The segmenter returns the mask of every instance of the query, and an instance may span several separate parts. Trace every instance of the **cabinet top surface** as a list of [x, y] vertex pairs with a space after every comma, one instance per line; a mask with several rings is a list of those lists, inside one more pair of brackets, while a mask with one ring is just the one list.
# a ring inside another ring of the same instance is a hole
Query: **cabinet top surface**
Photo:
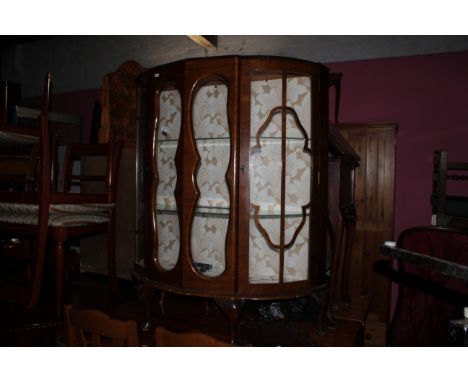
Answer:
[[284, 65], [296, 63], [297, 64], [309, 65], [313, 67], [319, 68], [324, 71], [328, 72], [330, 69], [322, 64], [302, 59], [282, 56], [254, 55], [219, 55], [221, 56], [199, 57], [188, 58], [168, 63], [151, 68], [139, 77], [143, 77], [149, 73], [176, 65], [184, 65], [190, 63], [213, 63], [230, 60], [240, 62], [251, 61], [255, 61], [267, 63], [283, 63]]

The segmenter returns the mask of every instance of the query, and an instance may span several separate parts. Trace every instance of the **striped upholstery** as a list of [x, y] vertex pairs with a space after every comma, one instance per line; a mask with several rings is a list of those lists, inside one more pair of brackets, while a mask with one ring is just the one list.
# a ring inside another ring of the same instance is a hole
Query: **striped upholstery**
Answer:
[[[79, 226], [100, 223], [105, 223], [109, 221], [109, 211], [116, 205], [112, 204], [57, 204], [55, 205], [50, 205], [49, 212], [49, 226]], [[0, 222], [19, 224], [34, 225], [38, 225], [38, 216], [39, 206], [34, 204], [16, 203], [0, 203]]]
[[35, 136], [32, 136], [16, 133], [0, 131], [0, 146], [3, 145], [29, 145], [34, 144], [39, 142], [39, 138]]

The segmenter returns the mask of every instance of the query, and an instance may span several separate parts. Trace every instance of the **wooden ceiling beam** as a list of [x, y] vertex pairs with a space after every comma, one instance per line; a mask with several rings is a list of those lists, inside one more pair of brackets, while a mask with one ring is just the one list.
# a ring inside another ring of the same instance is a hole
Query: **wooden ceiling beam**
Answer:
[[187, 35], [188, 39], [189, 38], [197, 44], [207, 49], [216, 49], [217, 47], [217, 36], [211, 35]]

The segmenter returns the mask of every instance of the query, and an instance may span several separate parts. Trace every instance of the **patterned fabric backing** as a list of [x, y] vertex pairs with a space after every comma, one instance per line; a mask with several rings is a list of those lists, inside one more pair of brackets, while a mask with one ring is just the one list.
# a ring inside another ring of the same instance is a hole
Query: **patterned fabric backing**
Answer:
[[[49, 209], [49, 226], [79, 226], [100, 223], [105, 223], [109, 221], [109, 210], [113, 208], [115, 204], [83, 204], [79, 205], [73, 204], [60, 204], [56, 205], [51, 205]], [[17, 224], [38, 225], [38, 216], [39, 206], [34, 204], [12, 203], [0, 203], [0, 222]]]
[[191, 251], [194, 262], [200, 271], [206, 276], [213, 277], [218, 276], [224, 272], [226, 265], [225, 246], [229, 220], [230, 197], [225, 177], [229, 164], [231, 148], [229, 126], [227, 114], [228, 87], [224, 84], [208, 84], [199, 89], [194, 99], [193, 112], [193, 129], [200, 160], [200, 164], [196, 174], [196, 181], [200, 193], [192, 226], [191, 239]]
[[[250, 179], [250, 201], [260, 207], [260, 223], [267, 232], [270, 239], [274, 244], [280, 245], [281, 177], [282, 158], [281, 153], [281, 113], [275, 114], [260, 138], [261, 149], [251, 149], [249, 169]], [[285, 243], [289, 243], [302, 220], [302, 207], [310, 202], [310, 171], [312, 163], [310, 154], [304, 151], [304, 145], [311, 142], [306, 142], [292, 115], [288, 113], [286, 117], [286, 170], [285, 209], [286, 213], [285, 226]], [[250, 232], [249, 253], [249, 282], [254, 283], [279, 283], [279, 271], [280, 258], [279, 251], [270, 247], [251, 217], [249, 228]], [[264, 123], [272, 109], [282, 104], [282, 79], [278, 78], [266, 80], [254, 80], [251, 84], [251, 136], [250, 143], [252, 148], [256, 146], [257, 132]], [[308, 264], [309, 218], [307, 217], [304, 225], [292, 246], [284, 252], [284, 262], [283, 277], [285, 282], [292, 282], [306, 280], [308, 276]], [[295, 111], [310, 140], [311, 134], [311, 83], [309, 77], [298, 77], [288, 76], [286, 83], [286, 105]]]
[[175, 158], [179, 142], [182, 115], [181, 110], [181, 98], [178, 90], [172, 89], [166, 89], [161, 92], [160, 101], [160, 111], [157, 135], [157, 151], [156, 162], [159, 179], [156, 194], [157, 214], [156, 225], [157, 223], [158, 245], [157, 254], [159, 263], [164, 270], [172, 270], [176, 265], [179, 257], [180, 247], [180, 231], [176, 200], [174, 193], [177, 181], [177, 170], [175, 162]]

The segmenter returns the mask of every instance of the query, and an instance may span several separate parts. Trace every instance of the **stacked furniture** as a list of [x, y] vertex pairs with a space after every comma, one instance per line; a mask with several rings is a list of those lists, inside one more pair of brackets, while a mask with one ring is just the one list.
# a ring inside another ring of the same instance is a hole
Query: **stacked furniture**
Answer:
[[[70, 239], [104, 232], [108, 234], [108, 251], [107, 255], [111, 284], [115, 289], [116, 285], [114, 250], [114, 218], [113, 213], [116, 191], [115, 185], [120, 155], [120, 145], [113, 142], [97, 145], [68, 145], [63, 169], [64, 189], [58, 193], [54, 188], [55, 145], [49, 122], [49, 106], [51, 79], [47, 73], [45, 81], [41, 108], [36, 126], [32, 127], [12, 126], [3, 120], [0, 130], [2, 157], [7, 151], [10, 156], [16, 152], [22, 155], [29, 150], [29, 169], [25, 176], [23, 188], [7, 187], [0, 191], [0, 229], [3, 238], [14, 238], [31, 244], [15, 248], [19, 251], [11, 251], [6, 246], [2, 246], [2, 256], [10, 254], [20, 260], [26, 260], [30, 266], [28, 276], [21, 284], [16, 280], [1, 280], [0, 297], [33, 308], [38, 301], [42, 282], [48, 242], [53, 243], [54, 248], [56, 275], [56, 306], [57, 312], [61, 311], [63, 283], [66, 253], [65, 248]], [[87, 176], [83, 174], [74, 174], [72, 170], [73, 162], [84, 156], [105, 156], [107, 161], [107, 170], [103, 176]], [[87, 194], [71, 192], [71, 185], [82, 180], [94, 181], [104, 181], [105, 191], [99, 194]], [[3, 103], [1, 115], [4, 116], [8, 106]]]

